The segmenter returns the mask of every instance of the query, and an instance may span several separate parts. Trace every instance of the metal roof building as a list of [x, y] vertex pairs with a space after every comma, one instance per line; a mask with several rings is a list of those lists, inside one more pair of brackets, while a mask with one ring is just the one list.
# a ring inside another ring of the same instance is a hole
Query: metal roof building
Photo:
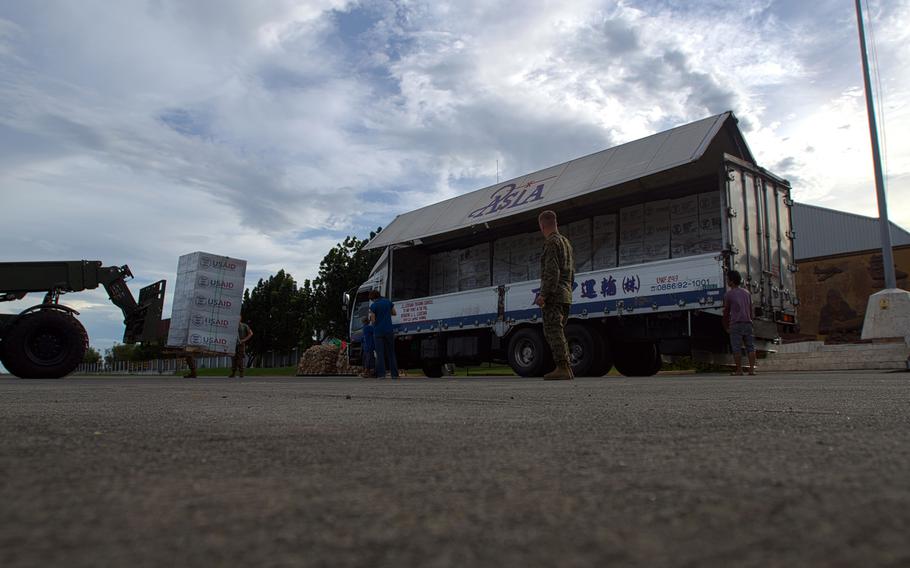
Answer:
[[754, 159], [737, 125], [737, 120], [731, 112], [726, 112], [550, 167], [399, 215], [367, 245], [368, 250], [398, 244], [420, 244], [491, 229], [533, 218], [540, 210], [559, 203], [561, 208], [581, 209], [597, 199], [593, 194], [608, 188], [615, 197], [660, 184], [662, 175], [672, 170], [677, 173], [684, 168], [688, 178], [716, 173], [718, 161], [701, 160], [702, 156], [726, 153], [754, 164]]
[[[792, 209], [792, 223], [797, 235], [794, 244], [796, 261], [800, 260], [872, 250], [881, 248], [879, 219], [796, 202]], [[910, 233], [891, 222], [892, 246], [910, 245]]]

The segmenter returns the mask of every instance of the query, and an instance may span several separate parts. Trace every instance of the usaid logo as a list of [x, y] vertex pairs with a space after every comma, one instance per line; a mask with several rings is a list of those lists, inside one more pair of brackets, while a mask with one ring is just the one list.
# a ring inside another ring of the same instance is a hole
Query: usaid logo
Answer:
[[220, 338], [208, 336], [204, 336], [199, 334], [192, 334], [190, 340], [191, 338], [191, 343], [199, 345], [213, 345], [226, 346], [228, 341], [224, 338]]
[[195, 305], [203, 307], [211, 307], [223, 309], [230, 309], [233, 304], [230, 300], [226, 299], [208, 299], [198, 295], [195, 299]]
[[233, 271], [237, 269], [237, 263], [227, 260], [223, 260], [204, 256], [200, 256], [200, 267], [208, 269], [208, 268], [229, 270]]
[[199, 314], [195, 314], [192, 318], [192, 324], [196, 327], [215, 327], [225, 329], [229, 328], [229, 321], [225, 319], [209, 317]]
[[211, 279], [204, 275], [200, 275], [197, 279], [198, 287], [209, 287], [230, 290], [234, 289], [235, 283], [230, 281], [215, 279]]
[[545, 182], [556, 177], [552, 176], [538, 181], [531, 180], [519, 187], [514, 184], [508, 184], [497, 189], [491, 196], [488, 204], [469, 213], [470, 218], [480, 218], [504, 210], [521, 206], [541, 200], [544, 196]]

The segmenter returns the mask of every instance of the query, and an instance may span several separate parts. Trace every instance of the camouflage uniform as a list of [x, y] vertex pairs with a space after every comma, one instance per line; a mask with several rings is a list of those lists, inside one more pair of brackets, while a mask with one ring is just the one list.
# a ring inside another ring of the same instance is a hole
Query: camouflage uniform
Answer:
[[568, 239], [555, 231], [546, 238], [541, 263], [541, 281], [540, 296], [544, 299], [543, 314], [543, 332], [552, 352], [557, 367], [569, 365], [569, 352], [564, 330], [568, 317], [572, 298], [575, 264], [572, 246]]
[[246, 343], [240, 342], [240, 339], [246, 337], [250, 331], [250, 327], [245, 323], [241, 322], [238, 327], [238, 340], [236, 344], [235, 351], [232, 361], [232, 370], [230, 376], [233, 377], [239, 372], [240, 377], [244, 376], [246, 352]]

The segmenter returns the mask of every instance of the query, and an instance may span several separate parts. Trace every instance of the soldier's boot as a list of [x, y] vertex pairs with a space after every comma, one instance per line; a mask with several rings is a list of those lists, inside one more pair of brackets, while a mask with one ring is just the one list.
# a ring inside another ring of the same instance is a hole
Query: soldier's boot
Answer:
[[544, 375], [544, 380], [572, 380], [574, 376], [573, 372], [568, 364], [561, 364], [556, 367], [553, 371]]

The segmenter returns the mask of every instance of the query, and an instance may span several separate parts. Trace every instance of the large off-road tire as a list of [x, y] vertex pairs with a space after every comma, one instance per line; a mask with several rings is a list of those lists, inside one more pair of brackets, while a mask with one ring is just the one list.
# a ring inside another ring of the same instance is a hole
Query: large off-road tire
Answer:
[[606, 371], [601, 372], [605, 355], [605, 343], [601, 335], [595, 330], [587, 326], [577, 323], [569, 323], [565, 331], [569, 349], [570, 364], [575, 375], [579, 377], [588, 376], [593, 377], [604, 375]]
[[662, 362], [657, 344], [652, 342], [628, 342], [620, 344], [614, 355], [615, 359], [614, 363], [617, 370], [625, 376], [652, 376], [660, 371]]
[[439, 378], [443, 376], [443, 365], [440, 361], [430, 360], [423, 360], [422, 363], [422, 370], [424, 374], [427, 378]]
[[513, 371], [520, 376], [527, 377], [542, 377], [544, 373], [549, 372], [554, 366], [551, 353], [540, 330], [536, 328], [522, 328], [511, 335], [508, 345], [507, 356], [508, 362]]
[[75, 370], [83, 360], [87, 346], [87, 333], [79, 321], [69, 313], [52, 309], [43, 309], [20, 316], [6, 332], [0, 349], [4, 365], [13, 374], [21, 378], [54, 379], [63, 377]]

